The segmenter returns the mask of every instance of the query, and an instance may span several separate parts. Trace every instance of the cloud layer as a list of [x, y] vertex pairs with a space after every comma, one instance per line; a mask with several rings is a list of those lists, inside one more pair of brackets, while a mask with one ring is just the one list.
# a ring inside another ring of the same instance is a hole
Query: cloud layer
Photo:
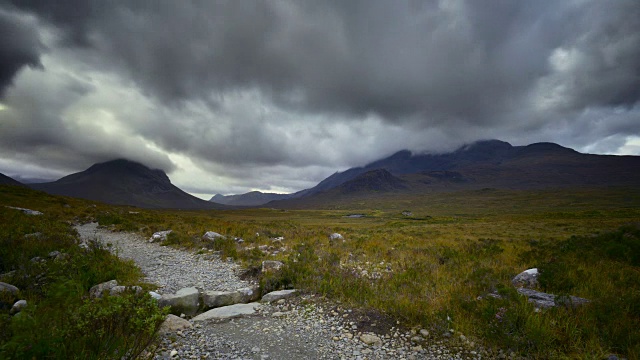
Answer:
[[322, 1], [157, 1], [153, 2], [0, 0], [0, 171], [17, 173], [22, 165], [53, 172], [78, 171], [96, 162], [124, 156], [169, 171], [173, 182], [195, 193], [242, 192], [253, 189], [291, 191], [308, 187], [338, 169], [360, 165], [404, 148], [416, 151], [444, 151], [477, 139], [498, 138], [518, 144], [549, 140], [585, 151], [611, 153], [635, 151], [640, 131], [640, 4], [634, 0], [618, 0], [509, 2], [497, 1]]

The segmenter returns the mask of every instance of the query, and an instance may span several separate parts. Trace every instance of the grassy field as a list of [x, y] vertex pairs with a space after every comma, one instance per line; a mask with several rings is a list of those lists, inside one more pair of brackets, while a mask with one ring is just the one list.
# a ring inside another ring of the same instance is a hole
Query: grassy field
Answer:
[[[427, 328], [437, 338], [452, 330], [489, 347], [499, 347], [533, 358], [552, 358], [601, 359], [612, 353], [636, 360], [640, 355], [640, 190], [627, 188], [514, 191], [490, 189], [398, 197], [381, 195], [374, 198], [347, 199], [312, 210], [253, 209], [222, 211], [160, 211], [102, 205], [82, 200], [57, 197], [12, 187], [0, 187], [0, 204], [41, 210], [52, 223], [96, 220], [117, 230], [138, 232], [148, 237], [155, 231], [173, 229], [166, 245], [194, 248], [203, 251], [216, 250], [243, 263], [247, 269], [257, 268], [264, 259], [282, 260], [286, 265], [284, 272], [260, 278], [264, 288], [293, 287], [320, 294], [355, 306], [381, 311], [396, 318], [405, 326]], [[539, 312], [516, 293], [510, 282], [513, 276], [533, 266], [541, 270], [541, 290], [561, 295], [574, 295], [592, 300], [590, 304], [575, 309], [557, 308]], [[215, 231], [229, 237], [216, 243], [205, 243], [200, 238], [205, 231]], [[330, 241], [329, 234], [342, 233], [345, 241]], [[485, 296], [494, 292], [503, 295], [500, 299]], [[351, 214], [364, 214], [359, 218], [345, 217]], [[281, 244], [271, 239], [285, 237]], [[233, 237], [245, 240], [239, 245]]]

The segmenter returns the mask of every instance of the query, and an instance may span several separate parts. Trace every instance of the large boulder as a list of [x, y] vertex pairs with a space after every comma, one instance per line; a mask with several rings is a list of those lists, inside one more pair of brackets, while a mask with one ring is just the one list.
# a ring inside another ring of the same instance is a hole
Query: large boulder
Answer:
[[279, 271], [284, 265], [282, 262], [273, 260], [267, 260], [262, 262], [262, 272], [265, 273], [273, 271]]
[[165, 241], [167, 238], [168, 234], [169, 234], [173, 231], [171, 230], [164, 230], [166, 231], [162, 231], [156, 232], [154, 233], [149, 240], [150, 243], [161, 241]]
[[164, 321], [160, 327], [159, 332], [160, 335], [163, 335], [191, 328], [192, 324], [187, 320], [173, 314], [169, 314]]
[[199, 308], [199, 291], [194, 287], [184, 288], [177, 291], [176, 294], [163, 294], [158, 303], [162, 307], [169, 306], [171, 313], [179, 315], [183, 313], [188, 315], [192, 315], [196, 314]]
[[250, 303], [248, 304], [237, 304], [213, 309], [199, 315], [193, 318], [191, 322], [198, 322], [210, 320], [222, 320], [256, 314], [256, 311], [262, 306], [258, 303]]
[[202, 240], [207, 241], [214, 241], [219, 238], [224, 238], [224, 236], [216, 232], [211, 231], [207, 231], [202, 237]]
[[111, 289], [117, 286], [118, 286], [118, 284], [117, 280], [111, 280], [94, 286], [90, 289], [89, 293], [91, 298], [101, 298], [104, 294], [109, 293]]
[[294, 290], [285, 290], [275, 291], [268, 293], [263, 296], [261, 301], [264, 302], [268, 302], [277, 301], [281, 299], [285, 299], [293, 296], [296, 294], [297, 290], [293, 289]]
[[549, 308], [559, 306], [574, 308], [574, 307], [588, 303], [590, 300], [574, 296], [565, 296], [559, 297], [555, 295], [541, 292], [525, 288], [517, 288], [518, 293], [527, 297], [529, 302], [534, 304], [537, 308]]
[[512, 284], [516, 287], [521, 288], [519, 287], [533, 288], [537, 287], [538, 283], [538, 277], [539, 273], [537, 268], [531, 268], [533, 269], [528, 269], [517, 275], [512, 279]]

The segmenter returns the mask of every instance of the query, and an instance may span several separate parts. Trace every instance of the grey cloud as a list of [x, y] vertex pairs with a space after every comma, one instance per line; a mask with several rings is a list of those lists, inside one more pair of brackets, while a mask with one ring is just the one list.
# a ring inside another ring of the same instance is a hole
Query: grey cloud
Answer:
[[203, 1], [187, 2], [159, 1], [149, 4], [115, 1], [106, 6], [100, 1], [86, 2], [66, 1], [52, 9], [51, 3], [31, 0], [20, 4], [47, 16], [87, 41], [105, 55], [105, 61], [119, 63], [127, 74], [165, 101], [215, 97], [230, 91], [258, 88], [279, 106], [307, 112], [340, 113], [360, 117], [374, 112], [390, 122], [418, 121], [425, 126], [468, 123], [493, 125], [505, 121], [499, 114], [521, 107], [537, 79], [554, 75], [549, 68], [549, 56], [560, 46], [577, 49], [583, 59], [562, 78], [552, 82], [569, 86], [563, 93], [578, 109], [593, 103], [632, 104], [637, 101], [639, 88], [638, 20], [640, 5], [632, 0], [617, 0], [559, 4], [555, 1], [513, 2], [350, 1], [346, 2], [251, 2]]
[[[112, 134], [98, 118], [93, 118], [96, 113], [87, 113], [87, 108], [91, 105], [82, 105], [82, 101], [97, 95], [98, 89], [85, 78], [70, 76], [63, 71], [55, 71], [60, 65], [50, 60], [46, 64], [49, 71], [27, 71], [22, 73], [3, 101], [7, 108], [0, 110], [1, 119], [0, 126], [0, 150], [2, 154], [25, 163], [71, 171], [82, 170], [97, 162], [107, 161], [120, 157], [142, 162], [149, 166], [169, 171], [175, 170], [175, 166], [165, 154], [151, 150], [133, 134]], [[118, 109], [109, 109], [115, 113]]]
[[12, 84], [13, 79], [17, 72], [25, 66], [37, 67], [40, 66], [40, 54], [43, 50], [43, 46], [39, 39], [39, 35], [35, 26], [35, 21], [25, 16], [9, 10], [2, 7], [2, 3], [0, 1], [0, 99], [5, 94], [6, 88]]

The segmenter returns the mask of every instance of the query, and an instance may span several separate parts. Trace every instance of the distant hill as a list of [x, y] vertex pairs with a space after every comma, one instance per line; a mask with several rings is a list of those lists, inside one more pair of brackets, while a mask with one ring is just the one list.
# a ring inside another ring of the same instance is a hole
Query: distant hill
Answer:
[[0, 185], [8, 185], [21, 186], [25, 186], [22, 183], [12, 178], [1, 173], [0, 174]]
[[224, 207], [195, 197], [183, 191], [172, 184], [163, 170], [153, 170], [139, 163], [123, 159], [119, 159], [103, 163], [96, 164], [84, 171], [72, 174], [53, 182], [34, 184], [28, 184], [32, 188], [52, 194], [88, 199], [112, 204], [136, 206], [146, 208], [212, 209]]
[[[393, 190], [397, 192], [415, 193], [469, 189], [480, 189], [488, 187], [507, 189], [534, 189], [584, 186], [591, 187], [614, 186], [640, 186], [640, 157], [584, 154], [553, 143], [537, 143], [525, 146], [513, 146], [509, 143], [497, 140], [488, 140], [466, 145], [452, 152], [440, 154], [414, 154], [404, 150], [361, 167], [357, 167], [333, 174], [314, 187], [293, 194], [291, 199], [272, 202], [269, 207], [304, 207], [305, 203], [316, 205], [338, 200], [346, 194], [363, 197], [373, 196], [381, 191], [372, 186], [365, 186], [367, 177], [373, 176], [371, 172], [383, 169], [389, 174], [379, 173], [373, 177], [380, 181], [393, 175]], [[392, 185], [384, 180], [381, 184]]]
[[227, 196], [219, 194], [214, 195], [209, 201], [220, 204], [239, 206], [259, 206], [275, 200], [283, 200], [291, 197], [291, 194], [263, 193], [257, 190], [243, 194], [235, 195], [229, 195]]

